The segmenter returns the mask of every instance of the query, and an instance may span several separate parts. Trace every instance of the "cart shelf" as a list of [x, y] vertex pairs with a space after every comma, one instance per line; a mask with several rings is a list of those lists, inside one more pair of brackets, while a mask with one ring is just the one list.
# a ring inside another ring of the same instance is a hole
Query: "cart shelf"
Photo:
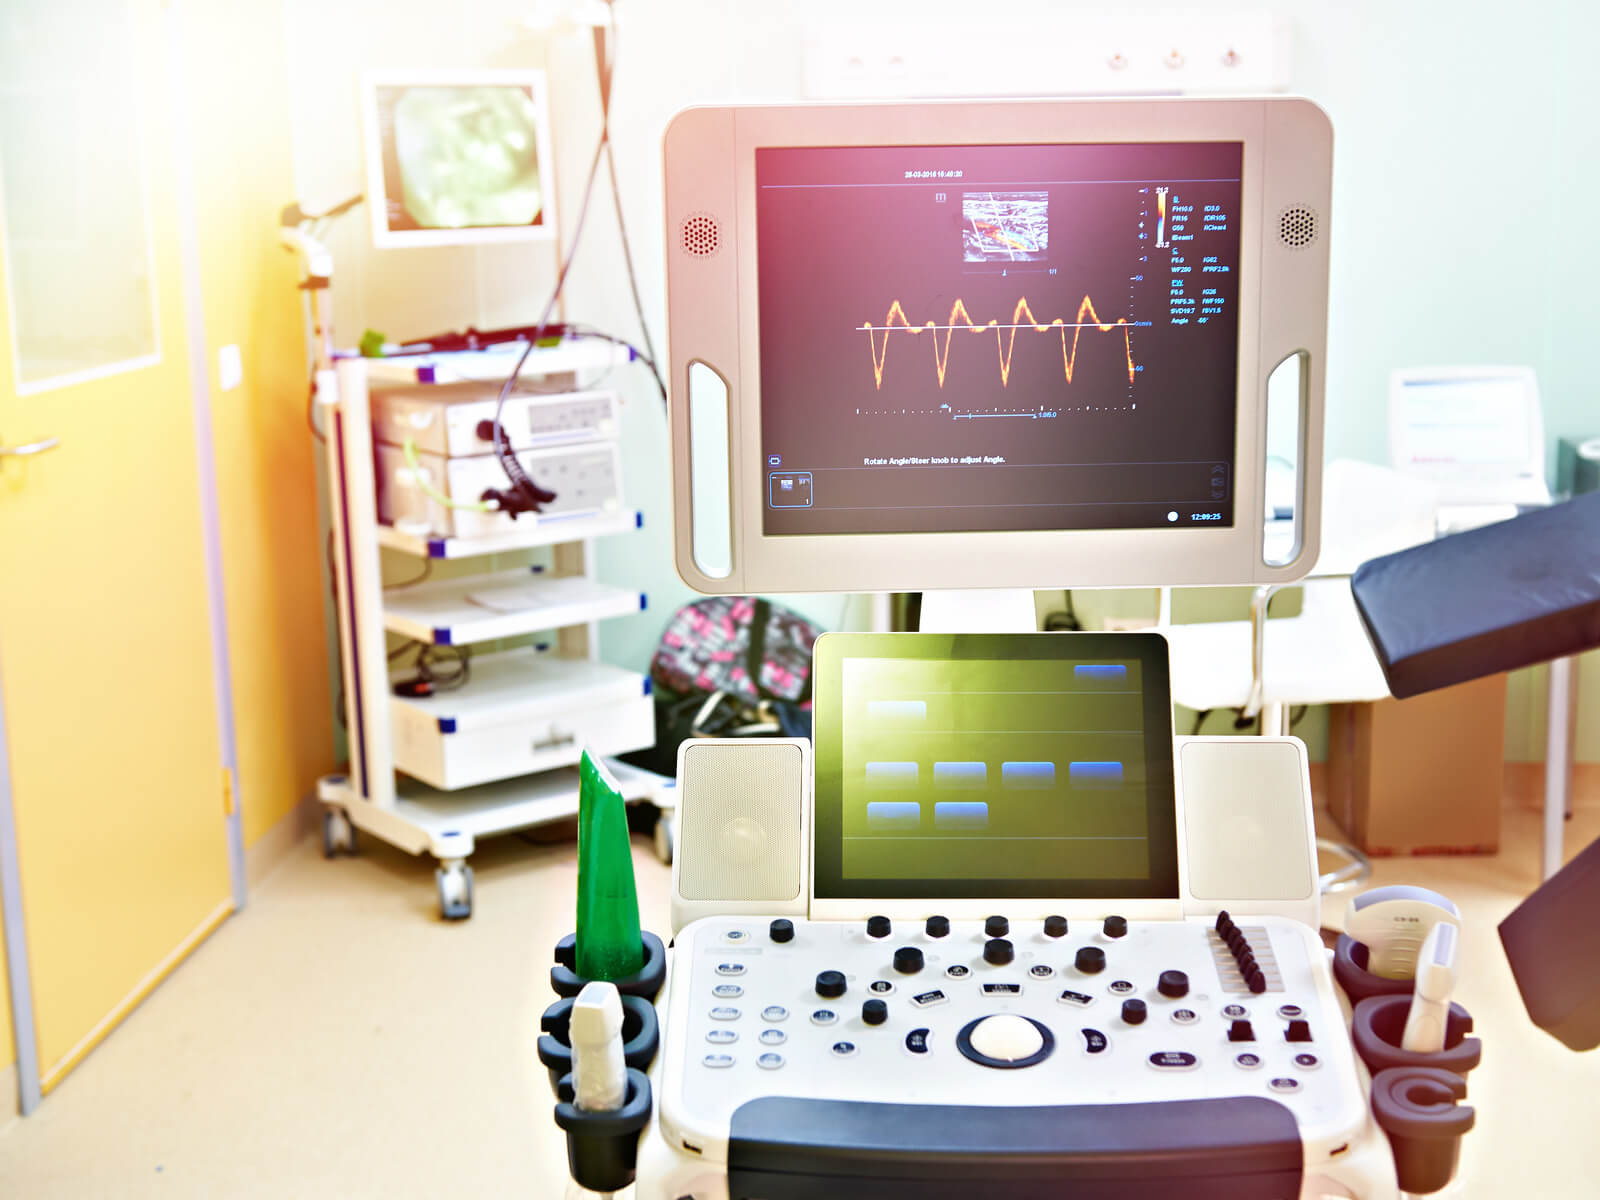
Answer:
[[442, 645], [464, 645], [520, 636], [633, 613], [644, 609], [647, 598], [639, 591], [600, 584], [583, 576], [551, 577], [525, 569], [441, 581], [385, 592], [384, 625], [391, 632], [425, 642]]
[[424, 533], [412, 533], [387, 525], [377, 525], [377, 540], [381, 546], [418, 556], [439, 559], [459, 559], [554, 545], [623, 533], [642, 527], [643, 515], [632, 509], [611, 513], [542, 518], [535, 521], [522, 520], [509, 532], [488, 537], [456, 538]]

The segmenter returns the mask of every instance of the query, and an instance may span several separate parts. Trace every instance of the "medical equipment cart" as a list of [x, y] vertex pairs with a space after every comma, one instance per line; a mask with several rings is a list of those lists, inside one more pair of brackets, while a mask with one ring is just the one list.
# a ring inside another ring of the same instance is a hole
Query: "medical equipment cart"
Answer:
[[[597, 622], [642, 609], [646, 598], [637, 590], [602, 584], [594, 578], [593, 539], [631, 533], [643, 523], [639, 513], [622, 508], [556, 518], [531, 514], [488, 536], [452, 537], [379, 523], [369, 384], [415, 383], [420, 378], [504, 377], [515, 355], [479, 352], [426, 359], [338, 357], [318, 370], [317, 401], [327, 433], [333, 564], [345, 713], [350, 740], [349, 770], [320, 779], [317, 796], [324, 804], [324, 851], [330, 856], [353, 850], [358, 827], [408, 852], [434, 855], [440, 911], [447, 920], [469, 917], [473, 907], [473, 873], [466, 861], [478, 838], [572, 817], [578, 810], [578, 759], [585, 745], [598, 754], [617, 754], [648, 746], [654, 738], [649, 676], [598, 661]], [[469, 647], [549, 632], [549, 641], [475, 655], [464, 686], [429, 696], [398, 695], [392, 685], [388, 633], [433, 646]], [[571, 339], [529, 353], [521, 378], [590, 380], [628, 361], [628, 350], [602, 342]], [[384, 589], [380, 571], [380, 547], [429, 561], [487, 560], [488, 572]], [[612, 768], [629, 803], [671, 804], [671, 780], [613, 761]], [[496, 570], [493, 556], [549, 548], [549, 562]], [[670, 860], [670, 826], [658, 824], [657, 853]], [[510, 592], [520, 602], [484, 605], [483, 597]]]

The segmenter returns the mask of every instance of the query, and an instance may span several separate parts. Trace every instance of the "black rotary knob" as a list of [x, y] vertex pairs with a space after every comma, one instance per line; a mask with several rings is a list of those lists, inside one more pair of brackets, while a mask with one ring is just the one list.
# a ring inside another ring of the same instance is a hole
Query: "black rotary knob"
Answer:
[[1050, 915], [1045, 918], [1043, 928], [1046, 935], [1052, 938], [1058, 938], [1066, 935], [1068, 931], [1068, 923], [1066, 917], [1059, 915]]
[[1128, 927], [1126, 918], [1119, 915], [1112, 915], [1106, 917], [1103, 923], [1103, 931], [1106, 936], [1112, 938], [1121, 938], [1127, 934]]
[[998, 915], [988, 917], [985, 923], [985, 933], [990, 938], [1004, 938], [1009, 932], [1009, 923], [1006, 917]]
[[892, 930], [891, 921], [887, 916], [876, 915], [869, 917], [867, 924], [867, 932], [870, 937], [881, 939], [889, 936]]
[[835, 970], [824, 970], [817, 975], [815, 983], [815, 990], [818, 995], [825, 998], [836, 998], [843, 995], [846, 990], [846, 981], [843, 973]]
[[786, 943], [792, 940], [794, 935], [794, 929], [792, 921], [780, 918], [772, 921], [769, 926], [769, 936], [774, 943]]
[[1189, 990], [1189, 980], [1185, 972], [1178, 970], [1169, 970], [1161, 972], [1158, 982], [1158, 990], [1162, 996], [1173, 999], [1181, 998], [1187, 995]]
[[1075, 967], [1081, 972], [1092, 974], [1098, 973], [1105, 969], [1106, 960], [1104, 951], [1098, 947], [1090, 946], [1085, 946], [1078, 949], [1075, 958]]
[[927, 918], [925, 925], [925, 931], [928, 936], [934, 938], [942, 938], [948, 935], [950, 930], [950, 923], [947, 917], [940, 915], [934, 915]]
[[1138, 1025], [1143, 1023], [1147, 1016], [1147, 1008], [1144, 1001], [1136, 998], [1131, 998], [1123, 1001], [1121, 1012], [1123, 1022], [1130, 1025]]
[[986, 962], [992, 965], [1003, 965], [1011, 962], [1014, 957], [1014, 949], [1011, 942], [1002, 938], [993, 938], [986, 942], [983, 951], [983, 957]]
[[893, 966], [896, 971], [903, 974], [914, 974], [921, 971], [924, 965], [924, 954], [918, 947], [901, 947], [894, 952], [893, 959]]
[[874, 1026], [883, 1024], [887, 1018], [888, 1012], [887, 1005], [883, 1000], [874, 998], [864, 1001], [862, 1008], [862, 1019], [866, 1024]]

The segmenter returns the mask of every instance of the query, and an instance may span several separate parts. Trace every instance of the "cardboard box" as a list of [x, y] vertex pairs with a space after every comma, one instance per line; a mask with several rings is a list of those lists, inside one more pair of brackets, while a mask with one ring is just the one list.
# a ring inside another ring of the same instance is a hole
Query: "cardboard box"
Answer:
[[1506, 678], [1503, 673], [1402, 700], [1331, 706], [1327, 771], [1329, 812], [1353, 842], [1370, 855], [1495, 852], [1499, 845], [1502, 800]]

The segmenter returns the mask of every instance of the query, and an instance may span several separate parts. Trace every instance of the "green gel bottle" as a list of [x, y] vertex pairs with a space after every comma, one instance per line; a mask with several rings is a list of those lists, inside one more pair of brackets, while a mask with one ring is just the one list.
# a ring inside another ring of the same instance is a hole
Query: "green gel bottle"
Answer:
[[615, 981], [636, 974], [644, 964], [638, 904], [624, 800], [614, 781], [586, 749], [581, 758], [578, 827], [578, 863], [575, 972], [585, 980]]

